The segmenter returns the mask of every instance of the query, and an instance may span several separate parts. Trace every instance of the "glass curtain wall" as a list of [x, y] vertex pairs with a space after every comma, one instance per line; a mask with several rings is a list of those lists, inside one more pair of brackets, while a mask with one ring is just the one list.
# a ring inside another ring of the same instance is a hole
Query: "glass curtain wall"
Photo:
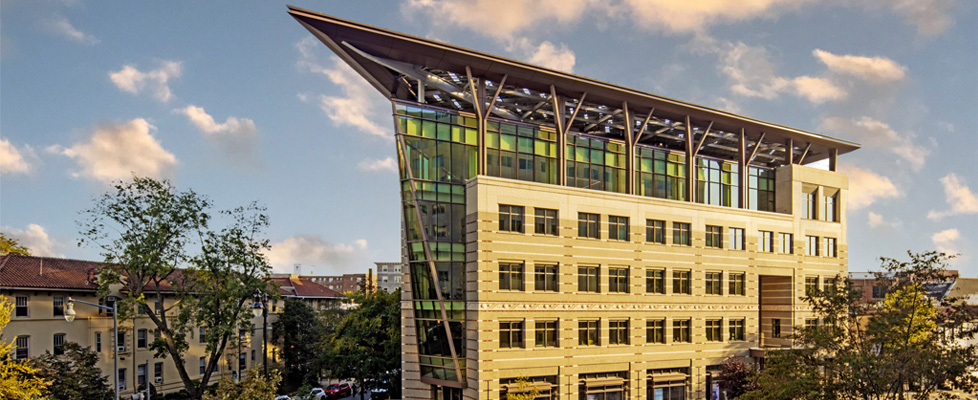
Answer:
[[698, 157], [696, 161], [697, 175], [697, 201], [700, 203], [730, 207], [739, 207], [739, 168], [738, 164], [728, 163], [721, 160]]
[[[476, 175], [478, 163], [478, 147], [477, 120], [439, 109], [395, 104], [396, 122], [399, 136], [404, 145], [399, 156], [407, 246], [422, 377], [461, 382], [455, 366], [464, 371], [465, 250], [464, 245], [465, 198], [464, 182]], [[443, 306], [450, 329], [445, 328], [442, 310]], [[454, 345], [457, 358], [453, 358], [450, 344]], [[431, 259], [426, 254], [425, 245], [429, 248]], [[430, 263], [434, 263], [434, 276]], [[440, 289], [441, 301], [437, 298]]]
[[567, 186], [585, 188], [622, 193], [626, 191], [625, 179], [626, 175], [626, 145], [622, 143], [572, 134], [566, 134], [566, 157], [567, 163], [566, 170]]
[[645, 196], [685, 201], [686, 169], [686, 155], [671, 153], [664, 150], [638, 146], [636, 150], [636, 182], [637, 194]]
[[490, 120], [486, 127], [487, 167], [486, 174], [492, 176], [551, 184], [557, 184], [557, 148], [555, 132], [522, 125]]

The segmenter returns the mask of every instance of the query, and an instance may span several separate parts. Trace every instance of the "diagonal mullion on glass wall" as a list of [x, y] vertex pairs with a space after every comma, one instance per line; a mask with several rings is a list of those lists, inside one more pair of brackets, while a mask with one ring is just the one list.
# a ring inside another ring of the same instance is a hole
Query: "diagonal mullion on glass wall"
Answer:
[[[398, 156], [408, 181], [411, 195], [411, 201], [413, 202], [417, 220], [418, 230], [421, 236], [422, 245], [430, 272], [437, 300], [442, 318], [442, 324], [445, 331], [450, 352], [453, 360], [453, 364], [456, 374], [456, 378], [460, 383], [464, 382], [460, 367], [458, 354], [454, 344], [454, 338], [451, 331], [448, 315], [441, 291], [441, 285], [437, 282], [438, 278], [437, 270], [434, 259], [431, 252], [427, 231], [424, 225], [423, 218], [421, 214], [421, 207], [418, 195], [411, 164], [407, 156], [407, 146], [402, 135], [396, 133], [398, 149]], [[407, 222], [407, 215], [405, 219]]]

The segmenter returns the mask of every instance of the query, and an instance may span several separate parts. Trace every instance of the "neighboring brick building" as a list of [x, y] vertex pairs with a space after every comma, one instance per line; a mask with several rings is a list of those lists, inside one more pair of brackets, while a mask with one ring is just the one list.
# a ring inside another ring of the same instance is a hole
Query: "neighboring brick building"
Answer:
[[[356, 292], [372, 288], [376, 288], [376, 282], [374, 282], [372, 269], [368, 269], [368, 274], [346, 274], [335, 276], [310, 276], [304, 275], [300, 277], [303, 279], [308, 279], [313, 282], [320, 284], [327, 288], [344, 294], [350, 292]], [[368, 286], [368, 282], [373, 284]]]
[[[0, 293], [16, 305], [11, 321], [3, 332], [3, 340], [13, 340], [17, 345], [14, 355], [17, 359], [37, 357], [47, 351], [56, 352], [64, 342], [74, 342], [94, 350], [98, 354], [99, 366], [112, 384], [113, 347], [111, 312], [105, 312], [95, 307], [76, 303], [74, 309], [78, 316], [70, 324], [64, 319], [67, 298], [99, 304], [112, 303], [111, 296], [101, 297], [96, 294], [98, 286], [95, 281], [102, 263], [89, 261], [16, 255], [1, 255], [0, 260]], [[156, 326], [144, 315], [131, 320], [120, 320], [118, 343], [120, 352], [119, 375], [120, 395], [128, 397], [147, 379], [162, 393], [183, 390], [183, 384], [171, 359], [155, 358], [148, 345], [154, 340]], [[225, 374], [235, 376], [245, 369], [262, 366], [262, 317], [252, 319], [254, 331], [249, 334], [244, 330], [242, 346], [228, 345], [210, 381], [215, 384]], [[279, 286], [279, 294], [285, 299], [298, 297], [317, 309], [342, 301], [343, 295], [301, 277], [287, 275], [274, 277], [270, 280]], [[206, 352], [195, 328], [188, 339], [189, 348], [184, 355], [187, 371], [195, 379], [203, 374]], [[283, 309], [281, 301], [269, 300], [268, 328], [274, 323]], [[278, 362], [278, 350], [272, 343], [269, 331], [268, 360], [270, 364]], [[174, 300], [169, 296], [156, 309], [171, 307]], [[150, 368], [146, 370], [147, 360]]]

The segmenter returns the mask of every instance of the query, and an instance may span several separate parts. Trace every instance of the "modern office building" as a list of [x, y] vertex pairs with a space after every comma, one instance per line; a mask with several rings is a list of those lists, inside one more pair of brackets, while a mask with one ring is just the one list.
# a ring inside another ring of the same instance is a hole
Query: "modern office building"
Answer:
[[[811, 318], [801, 299], [807, 287], [831, 284], [834, 276], [847, 273], [846, 219], [847, 177], [836, 171], [837, 156], [858, 149], [857, 144], [438, 42], [365, 25], [293, 7], [288, 13], [391, 102], [400, 170], [406, 270], [402, 319], [403, 395], [411, 399], [506, 399], [508, 394], [536, 390], [540, 399], [712, 399], [712, 375], [726, 358], [762, 359], [772, 348], [790, 345], [793, 329]], [[824, 160], [826, 169], [806, 166]], [[521, 376], [531, 385], [516, 383]]]

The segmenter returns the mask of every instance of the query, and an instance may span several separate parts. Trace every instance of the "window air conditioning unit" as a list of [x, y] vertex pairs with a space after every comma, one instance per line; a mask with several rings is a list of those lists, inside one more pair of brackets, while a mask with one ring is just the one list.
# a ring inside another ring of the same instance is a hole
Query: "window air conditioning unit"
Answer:
[[163, 379], [162, 377], [155, 377], [155, 383], [160, 383], [164, 380]]
[[118, 346], [117, 349], [118, 352], [125, 352], [126, 348], [125, 346]]

